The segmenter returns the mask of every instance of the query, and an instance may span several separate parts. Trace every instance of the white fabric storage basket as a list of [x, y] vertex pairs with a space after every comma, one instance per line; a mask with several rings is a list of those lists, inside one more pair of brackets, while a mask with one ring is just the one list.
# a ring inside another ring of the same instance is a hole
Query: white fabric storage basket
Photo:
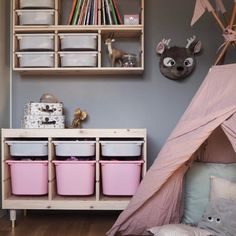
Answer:
[[64, 67], [96, 67], [97, 65], [97, 53], [95, 52], [59, 52], [59, 53], [61, 60], [61, 66]]
[[61, 50], [96, 50], [97, 48], [97, 40], [98, 34], [94, 33], [78, 33], [76, 34], [59, 34], [61, 45]]
[[49, 8], [53, 9], [55, 7], [54, 2], [55, 4], [54, 0], [20, 0], [20, 8]]
[[23, 128], [65, 128], [65, 117], [63, 116], [40, 116], [34, 115], [36, 116], [28, 115], [26, 116], [24, 116], [23, 125], [22, 123]]
[[24, 115], [50, 115], [54, 116], [63, 115], [63, 103], [41, 103], [29, 102], [31, 103], [27, 103], [24, 108]]
[[59, 156], [75, 156], [79, 157], [79, 156], [83, 157], [88, 156], [94, 156], [95, 154], [95, 141], [53, 141], [54, 146], [55, 144], [56, 155]]
[[16, 10], [16, 12], [19, 18], [19, 25], [53, 25], [54, 23], [54, 19], [55, 11], [53, 10]]
[[101, 145], [102, 155], [105, 156], [117, 156], [121, 157], [134, 156], [140, 156], [141, 154], [141, 150], [143, 142], [144, 141], [100, 141]]
[[19, 61], [19, 67], [54, 67], [54, 53], [48, 52], [16, 52], [16, 55]]
[[48, 154], [48, 141], [21, 141], [14, 140], [12, 141], [5, 141], [5, 143], [9, 145], [10, 149], [10, 155], [13, 156], [30, 156], [28, 157], [35, 156], [47, 156]]
[[17, 39], [19, 43], [19, 50], [54, 50], [54, 34], [16, 34]]

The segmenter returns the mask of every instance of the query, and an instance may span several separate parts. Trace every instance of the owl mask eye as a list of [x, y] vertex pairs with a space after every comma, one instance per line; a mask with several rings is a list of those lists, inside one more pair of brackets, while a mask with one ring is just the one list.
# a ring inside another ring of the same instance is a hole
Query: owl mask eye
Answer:
[[170, 57], [167, 57], [163, 59], [163, 64], [167, 67], [171, 67], [175, 65], [176, 63], [174, 59]]
[[215, 219], [216, 223], [220, 223], [221, 221], [221, 219], [219, 218], [217, 218]]

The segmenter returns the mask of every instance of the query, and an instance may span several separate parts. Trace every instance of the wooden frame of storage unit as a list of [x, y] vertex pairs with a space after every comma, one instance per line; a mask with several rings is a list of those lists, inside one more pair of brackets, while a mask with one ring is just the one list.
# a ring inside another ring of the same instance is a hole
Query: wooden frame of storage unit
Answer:
[[[99, 210], [123, 210], [128, 204], [131, 197], [103, 196], [101, 189], [101, 181], [99, 161], [101, 156], [100, 143], [99, 141], [106, 140], [139, 140], [143, 141], [141, 152], [141, 158], [144, 162], [142, 166], [141, 178], [145, 175], [146, 171], [147, 149], [147, 140], [146, 129], [2, 129], [2, 136], [1, 140], [2, 146], [2, 209], [10, 209], [10, 218], [12, 222], [12, 228], [15, 224], [16, 209], [51, 209], [92, 210], [90, 209]], [[54, 166], [52, 162], [55, 158], [55, 153], [52, 141], [60, 139], [65, 140], [74, 138], [87, 139], [92, 139], [96, 141], [95, 152], [96, 153], [95, 157], [96, 161], [95, 192], [93, 196], [77, 196], [73, 197], [67, 196], [59, 196], [56, 192], [56, 183]], [[15, 196], [11, 194], [11, 180], [9, 167], [5, 160], [10, 159], [9, 146], [4, 142], [8, 140], [20, 140], [23, 139], [27, 139], [31, 140], [40, 139], [48, 141], [48, 159], [49, 163], [48, 168], [48, 196]]]
[[[139, 74], [143, 72], [144, 68], [144, 0], [138, 0], [139, 2], [139, 18], [140, 23], [137, 25], [102, 25], [101, 20], [102, 17], [101, 12], [101, 0], [99, 0], [98, 11], [98, 25], [65, 25], [59, 23], [61, 7], [60, 6], [62, 0], [55, 0], [55, 24], [53, 25], [42, 26], [38, 25], [19, 25], [17, 19], [16, 10], [19, 9], [19, 0], [12, 0], [13, 24], [13, 70], [28, 74], [57, 74], [61, 73], [72, 74]], [[60, 47], [58, 33], [98, 33], [98, 43], [97, 54], [98, 52], [97, 67], [61, 67], [59, 55]], [[54, 67], [46, 68], [48, 67], [36, 68], [37, 67], [27, 68], [20, 67], [16, 54], [18, 50], [18, 43], [16, 37], [16, 33], [52, 33], [55, 35], [54, 46], [54, 50], [53, 52], [55, 56], [54, 63]], [[113, 32], [115, 38], [136, 39], [139, 46], [138, 51], [138, 67], [112, 67], [102, 64], [102, 59], [105, 55], [107, 58], [109, 53], [102, 51], [103, 39]], [[123, 2], [128, 0], [119, 0]]]

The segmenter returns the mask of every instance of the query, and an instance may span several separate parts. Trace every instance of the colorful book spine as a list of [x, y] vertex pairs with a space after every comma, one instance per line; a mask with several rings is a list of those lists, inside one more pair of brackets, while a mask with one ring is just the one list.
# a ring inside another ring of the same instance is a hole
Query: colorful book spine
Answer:
[[113, 16], [113, 20], [114, 24], [118, 25], [118, 21], [117, 18], [113, 4], [112, 0], [109, 0], [110, 7], [112, 16]]
[[118, 19], [119, 23], [119, 24], [123, 24], [123, 20], [122, 19], [119, 11], [116, 3], [116, 0], [111, 0], [113, 1], [113, 5]]
[[93, 25], [97, 25], [98, 21], [98, 0], [94, 0], [93, 7]]
[[87, 0], [85, 8], [85, 11], [83, 21], [83, 25], [86, 25], [88, 15], [89, 11], [88, 10], [90, 2], [90, 0]]
[[105, 0], [102, 0], [102, 11], [103, 21], [103, 25], [106, 25], [107, 21], [106, 20], [106, 14], [105, 10], [106, 12], [105, 7]]
[[83, 3], [82, 7], [81, 8], [80, 16], [79, 17], [78, 24], [81, 25], [83, 24], [83, 20], [85, 15], [85, 9], [87, 4], [87, 0], [84, 0]]
[[77, 0], [73, 0], [71, 9], [69, 17], [68, 24], [71, 24], [73, 15], [74, 13], [75, 8]]
[[108, 0], [105, 0], [105, 12], [106, 12], [108, 17], [108, 21], [109, 25], [112, 25], [113, 24], [111, 14], [110, 6]]
[[94, 1], [96, 0], [91, 0], [90, 6], [89, 9], [89, 18], [88, 25], [93, 25], [94, 11]]
[[78, 9], [79, 11], [79, 5], [81, 0], [77, 0], [73, 15], [71, 23], [71, 25], [75, 25], [77, 21], [79, 12]]

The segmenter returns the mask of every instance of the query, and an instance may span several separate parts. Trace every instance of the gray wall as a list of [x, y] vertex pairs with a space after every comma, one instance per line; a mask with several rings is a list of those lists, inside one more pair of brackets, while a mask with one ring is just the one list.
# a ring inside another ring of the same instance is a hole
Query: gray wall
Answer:
[[[41, 95], [46, 92], [54, 93], [65, 104], [67, 124], [71, 122], [73, 110], [78, 106], [86, 110], [89, 114], [89, 119], [83, 124], [83, 128], [147, 128], [148, 136], [148, 165], [152, 163], [166, 139], [191, 100], [196, 91], [199, 87], [214, 60], [217, 49], [222, 42], [222, 37], [218, 28], [210, 15], [207, 12], [194, 27], [190, 27], [190, 22], [194, 7], [195, 1], [183, 0], [174, 1], [172, 0], [145, 0], [145, 71], [142, 75], [128, 76], [130, 75], [106, 76], [68, 76], [64, 75], [58, 76], [21, 76], [17, 73], [13, 73], [13, 128], [19, 128], [23, 114], [23, 105], [29, 101], [38, 101]], [[203, 46], [203, 50], [201, 55], [197, 57], [197, 67], [193, 74], [188, 78], [180, 82], [172, 81], [165, 78], [160, 74], [158, 66], [159, 59], [155, 52], [155, 45], [163, 38], [171, 38], [174, 45], [185, 46], [187, 38], [193, 35], [194, 33], [202, 42]]]
[[[0, 33], [1, 31], [0, 38], [0, 85], [1, 83], [0, 90], [0, 126], [1, 128], [5, 128], [9, 127], [9, 115], [10, 105], [9, 96], [10, 98], [9, 90], [9, 86], [10, 82], [9, 75], [10, 68], [9, 63], [9, 30], [9, 14], [5, 14], [10, 11], [9, 10], [9, 1], [5, 0], [1, 0], [0, 3]], [[3, 214], [1, 210], [1, 202], [0, 205], [0, 216]], [[0, 176], [1, 174], [1, 168], [0, 170]], [[1, 194], [0, 196], [0, 202], [1, 200]]]

